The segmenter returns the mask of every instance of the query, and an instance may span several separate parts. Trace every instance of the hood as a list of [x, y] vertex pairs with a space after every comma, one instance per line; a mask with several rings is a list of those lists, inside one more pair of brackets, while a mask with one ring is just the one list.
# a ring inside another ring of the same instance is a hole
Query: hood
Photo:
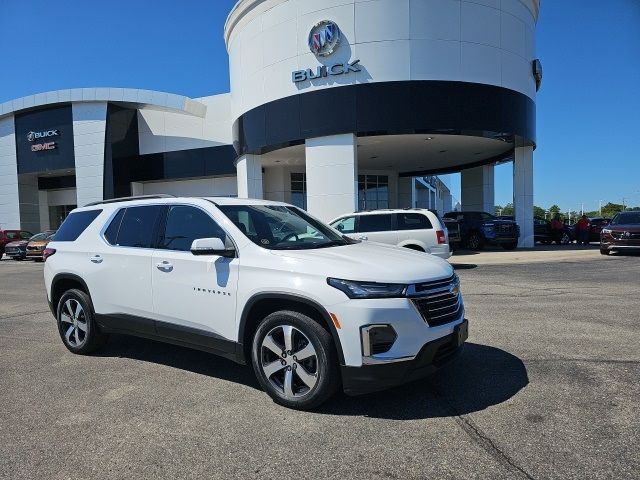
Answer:
[[495, 219], [493, 220], [487, 220], [482, 223], [488, 224], [501, 225], [516, 225], [516, 222], [512, 220]]
[[28, 242], [28, 246], [46, 246], [52, 240], [48, 239], [46, 240], [40, 240], [32, 241]]
[[615, 225], [607, 225], [602, 228], [604, 228], [609, 229], [615, 232], [623, 232], [640, 233], [640, 224], [617, 224]]
[[288, 259], [293, 271], [297, 271], [301, 273], [320, 274], [340, 279], [362, 281], [374, 281], [384, 283], [414, 283], [447, 278], [453, 274], [453, 268], [448, 262], [432, 255], [407, 249], [370, 242], [363, 242], [344, 246], [321, 249], [286, 251], [271, 250], [272, 254]]
[[13, 241], [7, 244], [6, 246], [9, 247], [23, 247], [25, 246], [29, 243], [28, 240], [19, 240], [17, 241]]

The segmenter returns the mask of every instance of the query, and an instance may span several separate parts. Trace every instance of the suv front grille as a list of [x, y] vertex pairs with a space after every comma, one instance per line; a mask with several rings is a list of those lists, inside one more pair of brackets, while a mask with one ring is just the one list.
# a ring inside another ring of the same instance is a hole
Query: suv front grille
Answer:
[[502, 234], [509, 233], [516, 233], [517, 230], [515, 225], [499, 225], [497, 231]]
[[416, 285], [416, 291], [417, 297], [412, 298], [412, 301], [426, 323], [431, 327], [442, 325], [457, 320], [459, 316], [461, 308], [460, 294], [457, 288], [459, 281], [453, 276], [447, 279]]

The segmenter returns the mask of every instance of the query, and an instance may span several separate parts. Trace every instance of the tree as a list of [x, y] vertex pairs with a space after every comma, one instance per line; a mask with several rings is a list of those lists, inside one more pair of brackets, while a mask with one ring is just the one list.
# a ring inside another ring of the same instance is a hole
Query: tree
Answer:
[[555, 216], [555, 215], [560, 213], [561, 209], [560, 208], [556, 203], [549, 208], [549, 210], [551, 217]]
[[624, 208], [622, 204], [615, 204], [610, 202], [608, 203], [602, 207], [602, 216], [604, 217], [611, 218], [617, 213], [621, 212]]
[[545, 218], [546, 210], [538, 206], [536, 206], [534, 205], [533, 209], [535, 218], [540, 218], [544, 219]]

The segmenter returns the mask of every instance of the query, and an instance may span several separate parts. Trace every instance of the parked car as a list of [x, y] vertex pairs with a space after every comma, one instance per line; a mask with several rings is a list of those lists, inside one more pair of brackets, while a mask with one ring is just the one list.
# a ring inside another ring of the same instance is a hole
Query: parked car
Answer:
[[603, 228], [610, 223], [611, 219], [600, 217], [596, 217], [592, 218], [589, 218], [589, 242], [600, 242], [600, 235]]
[[131, 334], [203, 350], [240, 362], [252, 364], [260, 385], [277, 403], [297, 409], [312, 409], [327, 400], [341, 387], [348, 395], [380, 390], [428, 375], [459, 353], [469, 333], [458, 279], [450, 263], [434, 256], [381, 244], [351, 240], [293, 205], [261, 200], [222, 198], [178, 198], [161, 196], [107, 201], [72, 210], [45, 251], [44, 276], [47, 296], [62, 342], [72, 353], [87, 354], [100, 347], [109, 332]]
[[451, 252], [460, 248], [462, 241], [460, 227], [459, 223], [455, 220], [448, 218], [443, 218], [442, 220], [447, 230], [448, 234], [449, 247]]
[[640, 211], [629, 211], [627, 212], [621, 212], [615, 215], [608, 225], [603, 228], [601, 232], [600, 249], [601, 254], [608, 255], [612, 251], [640, 251]]
[[5, 248], [7, 244], [17, 241], [29, 238], [34, 235], [30, 232], [22, 230], [0, 230], [0, 260], [5, 252]]
[[444, 215], [444, 219], [452, 219], [457, 221], [460, 227], [460, 233], [462, 240], [462, 245], [472, 250], [480, 250], [486, 245], [498, 245], [507, 250], [516, 249], [520, 233], [519, 228], [516, 222], [512, 220], [502, 220], [486, 212], [466, 212], [449, 212]]
[[575, 241], [575, 228], [565, 223], [562, 231], [559, 235], [555, 233], [551, 227], [551, 223], [549, 220], [542, 218], [534, 218], [534, 237], [535, 241], [545, 244], [550, 244], [554, 242], [557, 244], [566, 245]]
[[346, 236], [356, 239], [388, 244], [428, 253], [445, 259], [451, 256], [447, 235], [447, 229], [436, 211], [425, 209], [388, 209], [352, 213], [339, 217], [330, 222], [330, 225]]
[[46, 231], [32, 237], [29, 241], [26, 247], [26, 259], [32, 259], [38, 261], [44, 261], [44, 252], [47, 246], [52, 239], [56, 232], [57, 231]]

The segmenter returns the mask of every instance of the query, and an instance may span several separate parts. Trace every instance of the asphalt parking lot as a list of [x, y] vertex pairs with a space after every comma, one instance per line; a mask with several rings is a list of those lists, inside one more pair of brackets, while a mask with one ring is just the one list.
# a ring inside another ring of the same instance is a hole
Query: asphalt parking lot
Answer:
[[340, 396], [316, 412], [296, 412], [277, 406], [259, 390], [250, 369], [210, 355], [139, 339], [116, 337], [97, 356], [75, 357], [63, 347], [47, 307], [42, 278], [42, 263], [0, 261], [0, 479], [122, 478], [439, 478], [555, 479], [638, 478], [640, 470], [640, 268], [640, 257], [600, 256], [598, 250], [528, 263], [485, 264], [465, 255], [452, 257], [461, 278], [471, 330], [468, 344], [461, 359], [429, 379], [378, 394], [353, 398]]

